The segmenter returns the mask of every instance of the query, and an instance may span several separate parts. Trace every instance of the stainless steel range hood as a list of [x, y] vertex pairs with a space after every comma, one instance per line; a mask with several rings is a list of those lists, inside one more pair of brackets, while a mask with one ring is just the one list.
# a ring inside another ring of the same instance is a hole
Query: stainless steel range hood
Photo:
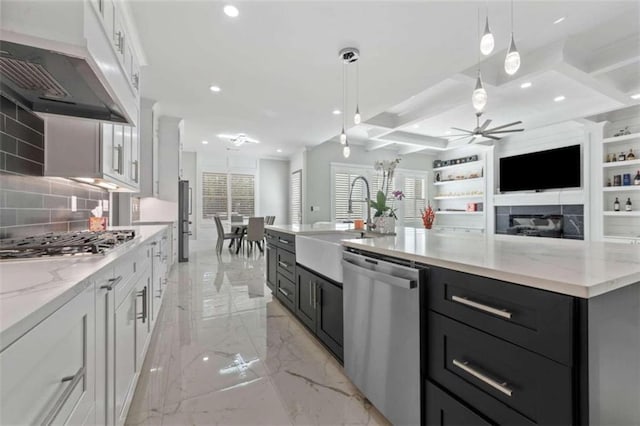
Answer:
[[28, 108], [37, 112], [79, 117], [121, 123], [128, 123], [126, 116], [115, 101], [107, 92], [97, 76], [87, 62], [83, 59], [57, 52], [36, 47], [0, 40], [0, 88]]

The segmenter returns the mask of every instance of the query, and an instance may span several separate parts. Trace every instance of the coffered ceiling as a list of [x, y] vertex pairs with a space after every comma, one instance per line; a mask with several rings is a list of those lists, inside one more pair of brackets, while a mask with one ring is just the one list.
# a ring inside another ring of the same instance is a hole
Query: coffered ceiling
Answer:
[[[477, 64], [477, 8], [486, 2], [464, 1], [235, 1], [241, 14], [236, 18], [227, 17], [222, 10], [225, 3], [213, 1], [155, 1], [133, 0], [130, 6], [149, 65], [143, 69], [143, 95], [159, 101], [160, 113], [185, 118], [186, 138], [185, 149], [212, 155], [223, 153], [230, 143], [215, 135], [244, 133], [261, 143], [242, 146], [235, 154], [269, 157], [288, 156], [305, 147], [336, 140], [343, 118], [331, 112], [341, 108], [342, 70], [337, 51], [349, 45], [360, 48], [360, 107], [364, 122], [347, 130], [353, 144], [364, 144], [369, 149], [393, 149], [406, 153], [450, 147], [446, 132], [452, 127], [475, 128], [471, 96]], [[522, 67], [514, 77], [508, 77], [501, 67], [509, 37], [509, 1], [488, 1], [489, 18], [496, 41], [495, 51], [480, 64], [489, 98], [485, 114], [496, 125], [522, 119], [525, 129], [603, 112], [640, 102], [629, 97], [640, 90], [640, 3], [636, 1], [555, 1], [515, 1], [515, 38], [522, 57]], [[348, 124], [355, 109], [355, 87], [349, 87]], [[208, 88], [217, 84], [222, 90], [214, 94]], [[526, 90], [519, 87], [525, 82], [532, 82]], [[566, 98], [561, 102], [553, 102], [560, 94]], [[561, 23], [553, 24], [559, 17], [566, 17]]]

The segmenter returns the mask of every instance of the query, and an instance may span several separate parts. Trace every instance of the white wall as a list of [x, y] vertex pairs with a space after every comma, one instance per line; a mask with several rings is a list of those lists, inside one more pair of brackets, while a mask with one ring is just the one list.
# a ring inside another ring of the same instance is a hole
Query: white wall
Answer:
[[[354, 164], [372, 167], [376, 160], [389, 160], [399, 157], [395, 151], [381, 149], [369, 152], [365, 150], [363, 146], [351, 145], [351, 156], [345, 159], [342, 154], [342, 146], [335, 142], [327, 142], [309, 149], [306, 153], [306, 184], [303, 178], [303, 222], [308, 224], [320, 221], [331, 221], [331, 163]], [[418, 170], [431, 170], [434, 156], [419, 153], [400, 156], [402, 160], [398, 167], [403, 169]], [[314, 206], [314, 212], [311, 211], [311, 206]], [[320, 207], [316, 212], [315, 207]]]
[[290, 165], [288, 160], [276, 160], [260, 159], [258, 167], [258, 173], [257, 204], [260, 207], [255, 211], [258, 216], [276, 215], [276, 224], [285, 224], [289, 223], [288, 213], [289, 211], [289, 177]]

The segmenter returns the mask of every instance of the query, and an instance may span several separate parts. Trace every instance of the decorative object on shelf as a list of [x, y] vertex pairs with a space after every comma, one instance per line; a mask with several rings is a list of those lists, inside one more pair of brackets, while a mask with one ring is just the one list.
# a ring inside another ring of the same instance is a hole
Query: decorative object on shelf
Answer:
[[480, 126], [479, 122], [482, 112], [476, 112], [476, 128], [470, 130], [452, 127], [452, 129], [463, 132], [462, 134], [448, 135], [452, 138], [448, 141], [455, 141], [470, 138], [470, 139], [467, 143], [473, 143], [477, 137], [481, 137], [499, 141], [501, 138], [495, 135], [499, 134], [524, 131], [524, 129], [505, 129], [508, 127], [520, 124], [522, 124], [522, 121], [518, 121], [488, 129], [488, 127], [492, 120], [488, 119]]
[[611, 154], [611, 160], [609, 161], [613, 162], [617, 162], [617, 155], [615, 154]]
[[640, 170], [638, 170], [634, 178], [634, 185], [640, 185]]
[[632, 204], [630, 198], [628, 198], [625, 204], [625, 211], [629, 212], [632, 211]]
[[635, 160], [635, 154], [634, 154], [632, 149], [630, 147], [629, 152], [626, 156], [626, 160], [628, 161]]
[[440, 174], [438, 171], [435, 175], [435, 180], [436, 182], [440, 182], [441, 178]]
[[613, 186], [621, 186], [621, 175], [614, 175], [613, 178]]
[[613, 210], [617, 212], [618, 211], [620, 211], [620, 203], [617, 197], [616, 196], [613, 206]]
[[623, 186], [627, 186], [631, 185], [631, 175], [630, 173], [627, 173], [623, 174], [622, 182]]
[[627, 135], [631, 134], [631, 133], [628, 128], [628, 126], [627, 126], [623, 129], [621, 129], [617, 132], [613, 134], [613, 137], [624, 136], [622, 135]]
[[521, 62], [520, 56], [515, 44], [514, 37], [514, 17], [513, 8], [514, 4], [513, 0], [511, 0], [511, 38], [508, 51], [504, 62], [504, 66], [505, 72], [509, 75], [515, 75], [519, 68], [520, 68]]
[[433, 162], [433, 166], [434, 170], [436, 168], [442, 167], [442, 161], [440, 160], [434, 160]]
[[618, 161], [625, 161], [626, 159], [626, 154], [625, 156], [624, 152], [621, 152], [618, 156]]
[[[339, 138], [341, 144], [344, 145], [343, 150], [343, 156], [347, 159], [350, 155], [350, 148], [345, 129], [346, 125], [347, 92], [347, 66], [352, 63], [357, 62], [359, 58], [359, 49], [348, 47], [343, 49], [339, 52], [339, 56], [343, 64], [343, 92], [342, 129]], [[356, 117], [358, 117], [358, 123], [360, 116], [358, 106], [356, 112]]]
[[611, 182], [611, 178], [608, 178], [607, 181], [607, 187], [608, 187], [612, 186]]
[[474, 212], [478, 211], [478, 203], [470, 202], [466, 204], [466, 211], [469, 212]]
[[430, 202], [425, 210], [421, 209], [421, 215], [424, 227], [427, 229], [431, 229], [435, 220], [435, 213], [431, 206]]

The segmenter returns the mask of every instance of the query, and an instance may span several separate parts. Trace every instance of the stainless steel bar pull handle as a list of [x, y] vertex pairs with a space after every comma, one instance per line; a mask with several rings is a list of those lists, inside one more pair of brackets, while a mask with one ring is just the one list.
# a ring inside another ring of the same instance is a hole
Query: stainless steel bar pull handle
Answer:
[[278, 287], [278, 290], [287, 297], [289, 297], [289, 293], [284, 290], [280, 287]]
[[107, 291], [111, 291], [115, 285], [119, 283], [123, 278], [122, 276], [117, 276], [119, 277], [109, 279], [107, 284], [101, 286], [100, 289], [106, 289]]
[[280, 261], [278, 261], [278, 264], [281, 266], [285, 268], [289, 268], [290, 266], [290, 265], [284, 262]]
[[315, 306], [313, 298], [313, 282], [311, 279], [308, 283], [309, 297], [309, 302], [310, 306], [316, 307]]
[[61, 383], [70, 382], [60, 396], [56, 401], [52, 408], [42, 422], [42, 425], [51, 425], [54, 421], [64, 406], [70, 396], [80, 381], [84, 378], [85, 372], [85, 367], [83, 366], [72, 376], [68, 376], [61, 379]]
[[478, 379], [497, 390], [506, 395], [510, 397], [512, 396], [513, 390], [507, 386], [507, 382], [499, 382], [473, 368], [468, 365], [468, 362], [464, 361], [460, 361], [456, 359], [453, 359], [453, 365], [461, 369], [467, 373]]
[[137, 296], [142, 298], [142, 313], [136, 318], [142, 320], [142, 323], [146, 323], [145, 322], [147, 318], [147, 286], [145, 286], [142, 291], [137, 292]]
[[454, 296], [451, 297], [452, 301], [466, 305], [483, 311], [506, 319], [511, 319], [512, 313], [503, 309], [493, 307], [473, 301], [465, 297]]
[[343, 268], [350, 269], [359, 274], [366, 276], [371, 279], [387, 284], [409, 290], [417, 287], [417, 282], [414, 280], [395, 276], [369, 269], [361, 267], [345, 260], [342, 261]]
[[279, 242], [284, 244], [288, 244], [291, 243], [287, 240], [284, 240], [279, 238]]

